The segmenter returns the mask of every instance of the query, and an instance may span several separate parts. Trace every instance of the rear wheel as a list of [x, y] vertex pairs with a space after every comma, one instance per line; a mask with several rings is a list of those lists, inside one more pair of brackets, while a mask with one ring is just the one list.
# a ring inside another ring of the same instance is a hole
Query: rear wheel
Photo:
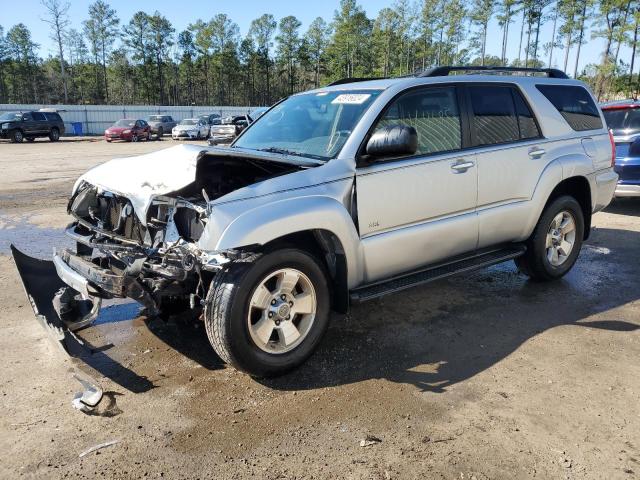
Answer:
[[60, 134], [59, 130], [56, 128], [52, 128], [49, 134], [49, 138], [51, 142], [55, 142], [59, 140]]
[[134, 142], [138, 142], [138, 136], [135, 134], [133, 134], [131, 138], [131, 141]]
[[11, 142], [14, 143], [22, 143], [24, 139], [23, 131], [19, 130], [13, 130], [11, 134]]
[[316, 259], [304, 251], [293, 249], [283, 249], [263, 255], [257, 255], [230, 264], [217, 275], [210, 288], [205, 305], [205, 320], [208, 337], [215, 351], [225, 361], [238, 369], [255, 376], [273, 376], [285, 373], [303, 363], [313, 352], [322, 338], [328, 325], [330, 308], [329, 289], [324, 269]]
[[533, 233], [527, 242], [527, 251], [523, 256], [516, 259], [516, 264], [520, 270], [534, 280], [545, 281], [553, 280], [563, 277], [574, 265], [580, 252], [584, 236], [584, 217], [581, 206], [573, 197], [563, 196], [556, 199], [545, 208]]

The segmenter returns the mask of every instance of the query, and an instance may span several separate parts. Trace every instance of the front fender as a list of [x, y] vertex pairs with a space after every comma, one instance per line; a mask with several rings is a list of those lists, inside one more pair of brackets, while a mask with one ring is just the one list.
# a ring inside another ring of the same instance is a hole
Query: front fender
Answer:
[[300, 198], [290, 198], [265, 204], [250, 210], [237, 217], [223, 230], [214, 249], [220, 251], [254, 245], [263, 245], [289, 234], [312, 230], [325, 230], [334, 234], [342, 244], [347, 264], [347, 280], [349, 287], [357, 285], [362, 281], [361, 260], [362, 253], [359, 236], [353, 220], [343, 205], [333, 198], [321, 196], [309, 196]]

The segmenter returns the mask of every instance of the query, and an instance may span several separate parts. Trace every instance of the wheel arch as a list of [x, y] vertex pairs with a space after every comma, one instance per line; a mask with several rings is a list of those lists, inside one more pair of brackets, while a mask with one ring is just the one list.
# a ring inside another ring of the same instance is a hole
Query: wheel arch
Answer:
[[273, 248], [284, 245], [297, 247], [312, 253], [322, 260], [331, 277], [333, 293], [334, 308], [339, 311], [346, 311], [348, 302], [348, 290], [362, 282], [362, 268], [360, 239], [353, 220], [344, 205], [331, 197], [310, 196], [299, 198], [293, 198], [263, 205], [239, 216], [226, 227], [217, 241], [214, 250], [219, 251], [234, 249]]
[[561, 196], [566, 195], [573, 197], [580, 205], [583, 213], [584, 221], [584, 240], [588, 239], [591, 230], [592, 208], [592, 200], [591, 187], [587, 178], [583, 176], [575, 176], [564, 179], [556, 186], [551, 193], [542, 211], [552, 202]]

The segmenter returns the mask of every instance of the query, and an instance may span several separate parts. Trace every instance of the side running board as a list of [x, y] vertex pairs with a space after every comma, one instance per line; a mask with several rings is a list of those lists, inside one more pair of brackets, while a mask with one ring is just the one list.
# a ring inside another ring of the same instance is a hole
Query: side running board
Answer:
[[517, 244], [501, 249], [462, 258], [458, 260], [417, 271], [359, 287], [350, 292], [350, 300], [355, 303], [359, 303], [437, 280], [445, 278], [456, 274], [469, 272], [514, 259], [525, 253], [526, 249], [524, 245]]

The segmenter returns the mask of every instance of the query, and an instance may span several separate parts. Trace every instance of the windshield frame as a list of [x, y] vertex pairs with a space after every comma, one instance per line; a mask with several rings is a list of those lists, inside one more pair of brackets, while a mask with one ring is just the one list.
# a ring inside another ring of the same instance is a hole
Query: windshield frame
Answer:
[[[259, 151], [289, 155], [305, 158], [325, 163], [338, 158], [346, 146], [352, 139], [359, 126], [368, 113], [377, 103], [384, 94], [386, 89], [384, 87], [376, 88], [355, 88], [333, 88], [312, 90], [298, 93], [284, 98], [269, 107], [256, 119], [249, 123], [232, 142], [228, 147], [243, 149], [253, 151]], [[346, 138], [338, 150], [336, 150], [332, 156], [324, 156], [307, 153], [291, 151], [283, 147], [272, 146], [264, 148], [258, 149], [241, 145], [237, 145], [247, 133], [261, 121], [266, 118], [269, 113], [285, 102], [293, 98], [307, 95], [311, 96], [313, 95], [318, 96], [321, 94], [347, 94], [369, 94], [372, 98], [368, 100], [368, 104], [363, 108], [352, 127], [351, 133]]]
[[[125, 128], [134, 128], [137, 120], [131, 119], [121, 119], [113, 123], [112, 127]], [[127, 124], [126, 125], [119, 123], [122, 122], [127, 122]]]

